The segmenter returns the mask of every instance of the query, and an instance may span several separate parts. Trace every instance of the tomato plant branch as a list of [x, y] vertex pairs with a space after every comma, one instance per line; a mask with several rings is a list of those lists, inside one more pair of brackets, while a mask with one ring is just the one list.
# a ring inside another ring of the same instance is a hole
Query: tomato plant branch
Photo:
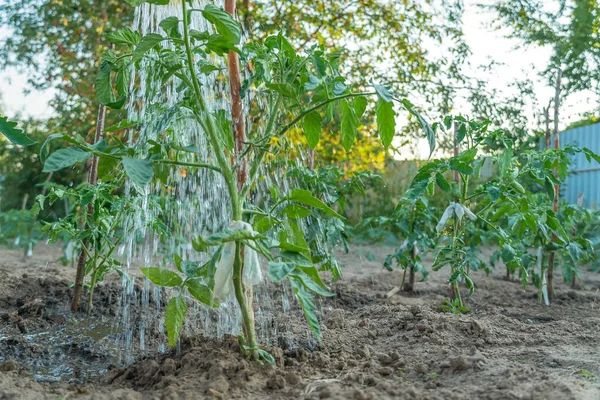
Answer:
[[[242, 190], [240, 196], [242, 199], [246, 198], [247, 194], [257, 178], [263, 160], [268, 150], [266, 149], [261, 149], [256, 156], [250, 167], [249, 178]], [[275, 101], [271, 103], [269, 119], [265, 131], [264, 137], [270, 140], [275, 124], [280, 107], [282, 103], [282, 96], [278, 94]]]
[[302, 112], [289, 123], [287, 124], [277, 132], [275, 136], [280, 137], [282, 136], [290, 129], [300, 121], [307, 115], [333, 102], [349, 98], [358, 97], [365, 97], [375, 95], [378, 93], [374, 92], [360, 92], [358, 93], [351, 93], [337, 96], [329, 98], [313, 106], [306, 109]]
[[190, 40], [189, 29], [189, 24], [186, 1], [182, 1], [184, 43], [186, 52], [188, 68], [190, 72], [194, 95], [199, 111], [199, 122], [204, 130], [208, 134], [212, 149], [215, 154], [219, 166], [228, 188], [232, 209], [233, 219], [237, 220], [241, 219], [241, 209], [237, 186], [230, 166], [219, 143], [215, 121], [209, 111], [199, 85], [194, 62]]
[[202, 168], [209, 169], [217, 172], [222, 173], [221, 169], [218, 167], [208, 163], [203, 163], [187, 162], [175, 160], [161, 159], [156, 160], [151, 160], [152, 162], [161, 164], [165, 164], [182, 166]]

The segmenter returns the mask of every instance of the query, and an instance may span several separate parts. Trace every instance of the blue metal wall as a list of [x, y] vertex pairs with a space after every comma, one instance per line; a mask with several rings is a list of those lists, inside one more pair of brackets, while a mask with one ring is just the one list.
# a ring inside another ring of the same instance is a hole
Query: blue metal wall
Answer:
[[[588, 207], [597, 208], [600, 206], [600, 164], [593, 160], [589, 163], [584, 154], [579, 153], [573, 157], [567, 180], [561, 187], [561, 192], [564, 196], [565, 202], [576, 204], [580, 193], [583, 193], [583, 205]], [[560, 134], [560, 141], [561, 147], [568, 145], [574, 145], [581, 148], [586, 147], [600, 155], [600, 123], [594, 124], [565, 131]]]

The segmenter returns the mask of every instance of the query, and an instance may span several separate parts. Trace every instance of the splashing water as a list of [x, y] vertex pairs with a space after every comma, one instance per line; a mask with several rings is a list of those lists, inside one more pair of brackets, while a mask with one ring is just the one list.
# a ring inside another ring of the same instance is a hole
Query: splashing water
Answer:
[[[117, 253], [123, 260], [125, 272], [122, 277], [123, 290], [118, 305], [118, 318], [123, 337], [120, 349], [120, 361], [131, 362], [136, 355], [165, 350], [165, 332], [162, 306], [168, 298], [179, 293], [155, 286], [141, 275], [139, 267], [157, 267], [174, 269], [173, 255], [179, 255], [183, 260], [206, 262], [210, 255], [193, 251], [191, 240], [200, 235], [205, 237], [228, 226], [231, 220], [230, 202], [224, 179], [216, 172], [202, 168], [188, 170], [178, 167], [170, 169], [166, 185], [157, 182], [140, 189], [127, 181], [125, 194], [134, 200], [135, 212], [126, 218], [123, 229], [127, 233]], [[180, 152], [179, 161], [210, 162], [213, 157], [207, 136], [188, 112], [177, 106], [184, 96], [178, 89], [181, 82], [175, 76], [165, 86], [154, 72], [158, 55], [151, 54], [141, 61], [138, 70], [132, 72], [131, 97], [127, 110], [128, 120], [137, 122], [138, 130], [129, 132], [128, 141], [140, 151], [139, 157], [144, 157], [145, 147], [150, 139], [159, 142], [172, 141], [174, 145], [182, 147], [195, 146], [196, 155]], [[234, 301], [222, 304], [216, 311], [190, 299], [183, 335], [191, 335], [200, 332], [207, 336], [221, 338], [227, 334], [236, 335], [240, 334], [241, 320], [239, 309]], [[255, 287], [254, 293], [257, 339], [262, 343], [272, 343], [279, 335], [292, 336], [291, 327], [284, 327], [282, 333], [274, 318], [275, 303], [282, 303], [282, 312], [288, 312], [295, 301], [290, 288], [284, 284], [279, 299], [273, 299], [265, 281]], [[273, 159], [264, 166], [253, 196], [268, 206], [272, 201], [268, 194], [272, 186], [278, 187], [283, 196], [298, 184], [284, 173], [288, 167]], [[173, 1], [167, 6], [156, 6], [145, 3], [136, 8], [133, 29], [139, 30], [141, 34], [163, 33], [158, 24], [167, 17], [176, 16], [181, 19], [181, 1]], [[221, 73], [208, 75], [199, 74], [202, 92], [210, 111], [223, 110], [230, 116], [230, 96], [227, 76]], [[264, 111], [267, 107], [261, 100], [262, 96], [251, 88], [244, 100], [244, 109], [249, 111], [250, 105]], [[318, 218], [301, 225], [319, 239], [319, 246], [323, 246], [324, 228]], [[199, 31], [213, 31], [209, 23], [197, 12], [192, 12], [190, 27]], [[265, 127], [257, 122], [253, 127], [249, 117], [245, 119], [250, 138], [260, 136]], [[163, 235], [154, 232], [151, 225], [159, 218], [168, 226], [169, 234]], [[212, 56], [211, 63], [227, 72], [224, 58]], [[191, 6], [200, 10], [213, 1], [195, 0]], [[298, 167], [302, 164], [304, 156], [298, 149], [293, 150], [300, 155], [294, 162]], [[223, 7], [218, 0], [215, 5]]]

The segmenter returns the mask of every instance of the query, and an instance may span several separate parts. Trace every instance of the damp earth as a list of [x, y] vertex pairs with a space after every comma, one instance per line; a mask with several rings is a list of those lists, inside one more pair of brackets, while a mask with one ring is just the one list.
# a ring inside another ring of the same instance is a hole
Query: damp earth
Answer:
[[271, 310], [278, 325], [292, 330], [293, 335], [282, 334], [268, 349], [277, 361], [275, 366], [263, 365], [244, 359], [234, 337], [209, 338], [199, 334], [183, 337], [177, 349], [163, 351], [137, 351], [130, 364], [123, 357], [118, 324], [110, 317], [118, 314], [119, 279], [107, 279], [97, 290], [94, 313], [71, 315], [67, 312], [74, 269], [57, 262], [59, 252], [53, 248], [39, 248], [34, 258], [23, 261], [20, 250], [2, 250], [0, 261], [0, 399], [265, 399], [596, 399], [600, 398], [600, 278], [590, 274], [583, 289], [573, 290], [560, 284], [556, 303], [549, 307], [538, 305], [536, 291], [503, 279], [499, 270], [493, 276], [475, 273], [478, 290], [468, 302], [471, 313], [456, 315], [442, 311], [440, 306], [449, 293], [442, 274], [435, 274], [431, 280], [417, 285], [415, 293], [386, 295], [401, 282], [401, 273], [384, 271], [380, 266], [390, 248], [374, 246], [357, 246], [347, 255], [339, 255], [345, 267], [345, 278], [332, 286], [336, 296], [320, 304], [324, 343], [321, 347], [308, 332], [300, 309], [294, 304], [289, 305], [289, 311]]

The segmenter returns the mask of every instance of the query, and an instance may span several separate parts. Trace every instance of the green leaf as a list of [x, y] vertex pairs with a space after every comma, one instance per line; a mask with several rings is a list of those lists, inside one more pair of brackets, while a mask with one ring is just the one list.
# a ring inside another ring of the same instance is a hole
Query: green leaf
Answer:
[[393, 101], [393, 97], [387, 88], [383, 86], [375, 84], [373, 84], [373, 86], [377, 93], [380, 99], [386, 102], [390, 103]]
[[502, 159], [501, 172], [501, 176], [505, 176], [512, 163], [513, 151], [511, 148], [504, 149], [504, 153]]
[[471, 278], [464, 272], [462, 274], [465, 280], [465, 283], [469, 290], [468, 298], [469, 297], [471, 297], [474, 293], [475, 289], [475, 285]]
[[472, 163], [475, 159], [478, 150], [477, 147], [473, 147], [459, 153], [454, 159], [464, 163]]
[[111, 174], [116, 167], [119, 163], [119, 160], [114, 158], [104, 157], [100, 156], [98, 160], [98, 177], [103, 180], [107, 177], [111, 176]]
[[44, 164], [43, 172], [53, 172], [73, 165], [80, 162], [83, 162], [91, 158], [91, 154], [80, 149], [75, 147], [68, 147], [70, 148], [60, 149], [51, 154], [46, 160]]
[[322, 130], [321, 123], [321, 117], [318, 112], [314, 111], [305, 116], [302, 123], [303, 130], [310, 148], [315, 149], [320, 139], [321, 131]]
[[[129, 67], [130, 65], [128, 62], [123, 64], [121, 68], [117, 71], [116, 82], [116, 91], [119, 96], [124, 100], [126, 97], [130, 84], [131, 72]], [[112, 108], [119, 109], [122, 105], [118, 106], [111, 104]]]
[[234, 20], [230, 14], [222, 9], [209, 3], [202, 11], [203, 17], [216, 26], [216, 31], [233, 44], [239, 44], [241, 39], [242, 31], [240, 24]]
[[113, 66], [108, 62], [102, 61], [100, 65], [100, 71], [95, 81], [94, 85], [96, 93], [96, 97], [97, 101], [104, 105], [108, 105], [113, 103], [117, 101], [115, 94], [112, 87], [111, 74], [113, 70]]
[[465, 138], [467, 132], [467, 128], [465, 123], [459, 123], [458, 127], [457, 132], [456, 140], [459, 145]]
[[37, 143], [32, 140], [27, 136], [23, 130], [16, 128], [17, 124], [16, 122], [8, 121], [7, 117], [0, 116], [0, 131], [11, 143], [24, 146], [29, 146]]
[[298, 279], [306, 288], [312, 291], [321, 296], [330, 297], [336, 295], [328, 291], [314, 281], [310, 276], [299, 270], [294, 270], [296, 271], [291, 271], [289, 275], [294, 277]]
[[591, 163], [591, 159], [593, 159], [597, 162], [600, 163], [600, 155], [597, 154], [588, 148], [583, 148], [583, 151], [589, 163], [590, 161]]
[[501, 193], [501, 189], [495, 186], [488, 186], [486, 189], [486, 190], [491, 201], [494, 202], [498, 200], [499, 200], [500, 197], [502, 192]]
[[572, 261], [576, 263], [582, 258], [583, 251], [583, 247], [578, 243], [574, 242], [570, 242], [566, 247], [567, 250]]
[[469, 165], [463, 162], [462, 162], [455, 158], [453, 158], [449, 160], [449, 168], [458, 172], [469, 175], [473, 173], [473, 168]]
[[288, 276], [295, 268], [295, 264], [286, 262], [278, 262], [272, 261], [268, 263], [268, 276], [271, 281], [276, 283], [280, 282]]
[[443, 175], [441, 173], [437, 172], [435, 176], [436, 182], [438, 186], [442, 190], [447, 193], [450, 193], [451, 189], [450, 185]]
[[225, 110], [220, 109], [213, 114], [215, 118], [216, 123], [220, 133], [219, 137], [221, 144], [227, 148], [227, 149], [232, 150], [234, 146], [233, 140], [233, 136], [232, 123]]
[[138, 44], [133, 52], [133, 61], [136, 62], [142, 59], [147, 52], [156, 47], [159, 43], [165, 39], [161, 34], [150, 33], [141, 38], [141, 40]]
[[544, 182], [544, 187], [550, 199], [553, 200], [555, 195], [554, 185], [553, 184], [551, 180], [546, 175]]
[[266, 351], [262, 349], [258, 349], [257, 351], [260, 358], [264, 359], [268, 363], [273, 366], [276, 364], [274, 357], [269, 353]]
[[359, 122], [357, 118], [353, 107], [351, 107], [346, 99], [340, 100], [342, 116], [341, 124], [341, 128], [342, 144], [346, 151], [350, 150], [356, 138]]
[[165, 311], [165, 325], [167, 330], [168, 342], [170, 347], [174, 347], [176, 345], [179, 338], [180, 332], [184, 322], [187, 311], [187, 306], [185, 302], [185, 298], [181, 296], [177, 296], [170, 299]]
[[262, 234], [267, 232], [273, 228], [276, 224], [278, 221], [277, 219], [271, 216], [259, 216], [254, 218], [253, 229], [258, 232]]
[[343, 220], [345, 218], [336, 212], [320, 200], [313, 196], [311, 192], [307, 190], [301, 189], [293, 189], [291, 193], [286, 197], [287, 200], [296, 201], [309, 206], [319, 209], [323, 211], [329, 215]]
[[430, 148], [430, 152], [429, 156], [431, 157], [431, 155], [435, 149], [436, 142], [435, 139], [435, 132], [429, 124], [414, 108], [412, 103], [406, 99], [401, 102], [409, 112], [416, 117], [428, 140], [429, 148]]
[[565, 163], [559, 162], [558, 164], [557, 162], [556, 169], [557, 173], [561, 181], [563, 181], [567, 178], [568, 172], [568, 167]]
[[377, 122], [379, 134], [384, 147], [388, 148], [392, 141], [395, 134], [395, 113], [392, 102], [387, 102], [380, 98], [377, 104]]
[[287, 220], [287, 226], [278, 233], [279, 246], [282, 250], [286, 250], [293, 252], [302, 253], [305, 257], [310, 258], [310, 251], [307, 243], [305, 239], [303, 230], [299, 227], [297, 219], [291, 218]]
[[141, 35], [136, 31], [134, 31], [128, 28], [123, 28], [113, 32], [106, 35], [106, 39], [110, 42], [114, 44], [125, 44], [129, 45], [134, 46], [140, 43], [141, 39]]
[[165, 287], [173, 287], [182, 285], [183, 281], [181, 277], [176, 273], [169, 270], [156, 267], [149, 267], [147, 268], [141, 268], [141, 272], [152, 282], [157, 285]]
[[240, 52], [240, 50], [236, 48], [234, 44], [227, 39], [227, 38], [220, 34], [213, 34], [208, 37], [208, 41], [206, 43], [206, 47], [208, 52], [212, 52], [211, 51], [220, 56], [226, 55], [230, 51]]
[[501, 250], [501, 254], [502, 260], [505, 264], [511, 262], [516, 256], [516, 250], [511, 246], [507, 244], [503, 246]]
[[308, 209], [306, 208], [296, 204], [289, 204], [289, 205], [285, 207], [282, 211], [282, 213], [286, 215], [289, 218], [305, 218], [311, 215], [313, 213]]
[[179, 25], [179, 18], [175, 16], [171, 16], [164, 19], [159, 23], [159, 26], [167, 33], [169, 37], [176, 38], [180, 38], [181, 36], [178, 31]]
[[125, 171], [127, 175], [136, 186], [140, 189], [145, 187], [151, 180], [154, 174], [151, 161], [133, 158], [123, 158], [122, 161]]
[[318, 319], [315, 313], [317, 309], [311, 299], [314, 297], [308, 293], [304, 288], [303, 284], [296, 279], [290, 279], [290, 282], [296, 296], [301, 306], [306, 319], [311, 329], [315, 335], [320, 345], [322, 345], [321, 331]]
[[295, 98], [296, 96], [296, 92], [294, 86], [290, 84], [286, 83], [280, 84], [282, 83], [267, 83], [265, 86], [271, 89], [285, 97], [290, 98]]
[[190, 279], [185, 282], [186, 289], [187, 288], [189, 293], [195, 298], [202, 303], [211, 307], [218, 308], [219, 304], [214, 300], [214, 294], [210, 287], [206, 285], [199, 279]]
[[363, 96], [359, 96], [354, 99], [354, 105], [355, 113], [358, 119], [360, 120], [364, 113], [368, 104], [368, 102], [367, 98]]
[[450, 283], [452, 283], [456, 282], [461, 274], [461, 272], [459, 271], [455, 271], [450, 277], [447, 282]]

